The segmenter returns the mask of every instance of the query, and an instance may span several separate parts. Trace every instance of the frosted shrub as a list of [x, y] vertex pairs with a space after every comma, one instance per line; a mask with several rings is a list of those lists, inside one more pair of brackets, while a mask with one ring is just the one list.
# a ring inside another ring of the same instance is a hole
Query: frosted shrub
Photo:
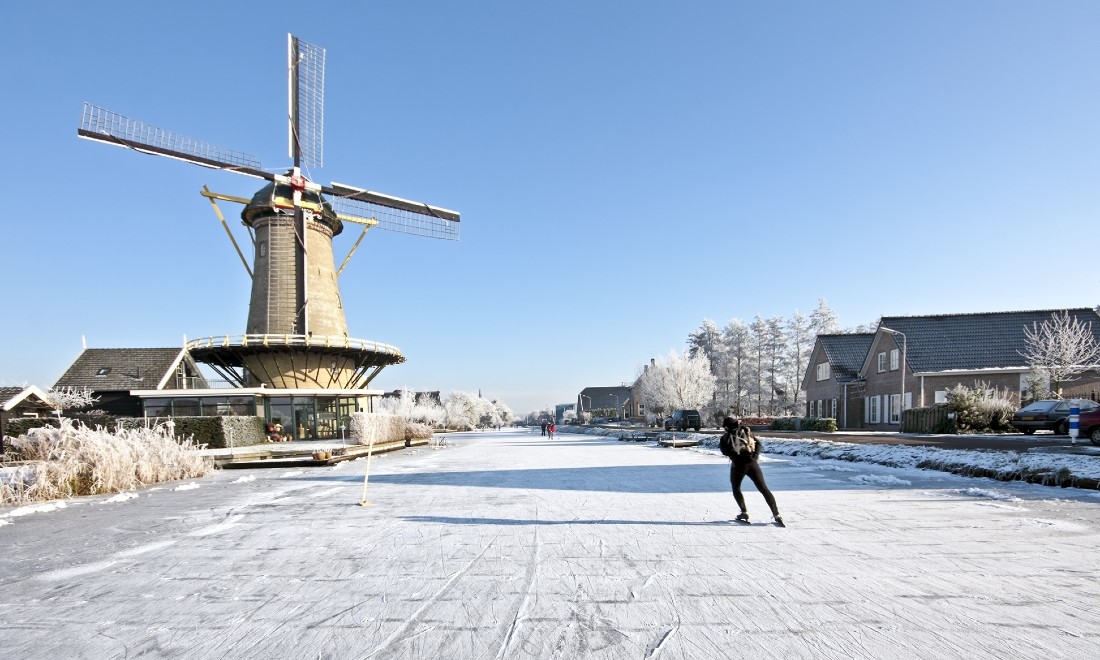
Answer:
[[399, 415], [408, 422], [414, 422], [426, 425], [433, 428], [442, 427], [446, 414], [443, 407], [427, 397], [417, 397], [416, 393], [406, 388], [401, 391], [398, 397], [382, 397], [377, 406], [377, 412]]
[[432, 428], [425, 424], [414, 422], [406, 423], [405, 430], [405, 440], [423, 440], [430, 439], [433, 434]]
[[406, 437], [406, 422], [400, 415], [383, 413], [354, 413], [351, 417], [351, 435], [360, 445], [369, 445], [373, 436], [373, 441], [376, 445], [394, 442], [403, 442]]
[[955, 420], [958, 431], [964, 433], [995, 431], [999, 432], [1012, 429], [1010, 422], [1013, 414], [1017, 408], [1017, 404], [1009, 391], [992, 389], [985, 384], [979, 382], [972, 388], [960, 384], [947, 392], [948, 409], [955, 413]]
[[149, 484], [203, 476], [212, 468], [211, 460], [200, 455], [191, 439], [177, 441], [167, 426], [124, 430], [111, 433], [101, 428], [92, 429], [62, 418], [60, 428], [39, 428], [12, 440], [11, 445], [13, 454], [27, 463], [18, 470], [0, 476], [0, 503], [19, 504], [94, 494], [123, 492]]

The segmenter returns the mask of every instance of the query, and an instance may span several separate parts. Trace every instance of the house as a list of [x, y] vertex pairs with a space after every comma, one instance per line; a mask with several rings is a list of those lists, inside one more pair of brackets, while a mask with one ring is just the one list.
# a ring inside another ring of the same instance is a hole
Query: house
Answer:
[[87, 388], [98, 400], [92, 407], [116, 416], [140, 417], [144, 414], [141, 398], [131, 393], [138, 390], [205, 389], [207, 385], [195, 362], [184, 348], [86, 348], [54, 385], [55, 389], [68, 387], [80, 389]]
[[631, 387], [624, 385], [607, 387], [586, 387], [579, 393], [577, 401], [577, 411], [590, 413], [594, 411], [616, 411], [610, 416], [626, 418], [645, 415], [645, 405], [637, 402]]
[[0, 387], [0, 454], [4, 452], [5, 442], [5, 429], [10, 419], [23, 417], [40, 417], [54, 414], [55, 406], [50, 402], [46, 393], [33, 385], [25, 387]]
[[[371, 412], [382, 391], [359, 389], [285, 389], [266, 387], [234, 387], [228, 382], [207, 380], [186, 348], [111, 348], [107, 349], [85, 349], [53, 387], [87, 388], [98, 401], [91, 407], [119, 417], [257, 416], [266, 422], [284, 424], [296, 439], [334, 439], [343, 437], [355, 412]], [[419, 393], [430, 397], [438, 397], [438, 393]]]
[[[1038, 327], [1062, 312], [1090, 327], [1095, 341], [1100, 342], [1100, 314], [1091, 308], [922, 316], [883, 317], [861, 360], [855, 378], [851, 378], [853, 351], [858, 351], [858, 343], [868, 341], [866, 335], [850, 335], [850, 340], [839, 339], [840, 335], [819, 335], [803, 382], [807, 397], [807, 415], [831, 417], [835, 406], [838, 428], [900, 429], [900, 410], [945, 402], [948, 390], [960, 385], [1007, 391], [1018, 399], [1025, 395], [1032, 370], [1024, 356], [1029, 344], [1024, 330]], [[1072, 382], [1063, 384], [1063, 396], [1095, 398], [1100, 387], [1100, 372], [1091, 369]]]
[[864, 416], [864, 383], [860, 376], [863, 363], [870, 349], [875, 336], [872, 332], [847, 334], [828, 334], [818, 335], [802, 385], [806, 398], [806, 416], [836, 419], [839, 428], [857, 428]]

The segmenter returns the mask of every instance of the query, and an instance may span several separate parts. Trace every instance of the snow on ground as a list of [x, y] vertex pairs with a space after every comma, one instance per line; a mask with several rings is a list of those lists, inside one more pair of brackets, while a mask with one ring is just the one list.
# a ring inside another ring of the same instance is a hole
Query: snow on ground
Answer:
[[[1026, 452], [981, 450], [962, 450], [915, 446], [847, 443], [820, 439], [793, 439], [771, 436], [765, 431], [757, 435], [763, 442], [764, 452], [768, 455], [805, 456], [853, 462], [868, 462], [897, 467], [919, 467], [986, 476], [998, 476], [1004, 479], [1018, 479], [1025, 476], [1040, 482], [1062, 480], [1072, 483], [1080, 481], [1095, 488], [1100, 478], [1100, 448], [1088, 442], [1079, 442], [1069, 452], [1064, 445]], [[667, 433], [668, 436], [699, 441], [698, 451], [717, 453], [718, 435], [697, 433]], [[572, 427], [603, 436], [618, 437], [630, 430]], [[991, 436], [1000, 439], [1012, 436]]]
[[103, 500], [103, 503], [118, 503], [127, 501], [139, 497], [138, 493], [130, 492], [123, 492]]
[[762, 498], [746, 484], [746, 497], [756, 525], [736, 526], [726, 460], [711, 450], [690, 451], [563, 433], [551, 441], [534, 432], [449, 433], [447, 447], [375, 455], [363, 507], [364, 459], [346, 463], [341, 470], [251, 470], [245, 483], [238, 470], [214, 472], [197, 490], [147, 489], [121, 507], [88, 506], [105, 498], [79, 498], [47, 515], [21, 515], [0, 528], [0, 606], [6, 651], [14, 657], [455, 658], [1079, 658], [1100, 656], [1100, 593], [1094, 570], [1100, 559], [1100, 502], [1091, 491], [964, 477], [944, 472], [809, 455], [767, 454], [762, 465], [789, 527], [769, 526]]

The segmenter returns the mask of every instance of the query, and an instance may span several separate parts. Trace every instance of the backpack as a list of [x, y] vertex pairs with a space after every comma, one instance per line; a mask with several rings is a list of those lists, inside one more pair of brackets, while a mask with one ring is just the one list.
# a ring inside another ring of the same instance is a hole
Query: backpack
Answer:
[[744, 452], [748, 453], [754, 457], [758, 456], [761, 446], [748, 426], [740, 426], [731, 433], [724, 433], [719, 442], [719, 451], [724, 455], [731, 459]]

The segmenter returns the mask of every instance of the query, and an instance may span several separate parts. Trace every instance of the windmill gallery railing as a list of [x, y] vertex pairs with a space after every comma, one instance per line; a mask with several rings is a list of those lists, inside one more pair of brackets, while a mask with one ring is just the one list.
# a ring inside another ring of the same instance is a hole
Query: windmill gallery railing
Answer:
[[195, 360], [205, 364], [219, 376], [241, 387], [263, 387], [281, 389], [364, 389], [384, 366], [405, 362], [405, 358], [398, 348], [384, 343], [341, 336], [306, 334], [244, 334], [216, 336], [198, 339], [186, 343], [186, 349]]
[[344, 336], [337, 337], [329, 336], [278, 334], [244, 334], [242, 335], [228, 335], [204, 338], [188, 341], [185, 346], [189, 351], [198, 349], [240, 347], [246, 348], [252, 347], [338, 348], [365, 351], [401, 357], [401, 352], [397, 347], [379, 342], [351, 338]]

